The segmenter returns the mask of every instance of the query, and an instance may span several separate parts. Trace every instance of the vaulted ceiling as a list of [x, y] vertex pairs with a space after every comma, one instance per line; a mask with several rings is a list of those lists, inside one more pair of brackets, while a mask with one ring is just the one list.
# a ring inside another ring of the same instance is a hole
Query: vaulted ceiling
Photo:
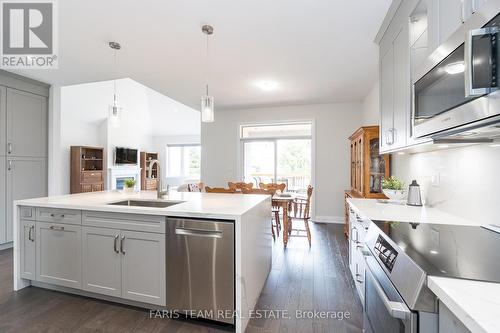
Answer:
[[[216, 30], [210, 41], [209, 84], [218, 108], [248, 107], [361, 100], [367, 93], [377, 77], [378, 52], [373, 40], [391, 1], [387, 0], [254, 0], [250, 1], [226, 0], [140, 0], [66, 0], [58, 1], [59, 19], [59, 70], [33, 70], [16, 72], [52, 84], [65, 85], [111, 79], [117, 77], [129, 77], [155, 90], [198, 110], [200, 97], [204, 90], [206, 72], [205, 37], [201, 32], [201, 25], [209, 23]], [[112, 51], [107, 44], [108, 40], [121, 42], [122, 50], [118, 52], [118, 70], [115, 76]], [[276, 81], [276, 89], [266, 92], [255, 85], [259, 81]]]

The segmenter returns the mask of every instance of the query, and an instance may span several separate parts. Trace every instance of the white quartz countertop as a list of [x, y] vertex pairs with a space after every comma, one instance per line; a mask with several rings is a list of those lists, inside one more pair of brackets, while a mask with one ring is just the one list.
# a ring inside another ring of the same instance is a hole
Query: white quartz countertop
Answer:
[[468, 329], [475, 333], [480, 332], [496, 333], [500, 332], [500, 284], [448, 278], [428, 276], [428, 286], [438, 297]]
[[143, 191], [132, 193], [128, 193], [116, 191], [109, 191], [64, 195], [14, 201], [16, 205], [28, 206], [100, 211], [154, 215], [188, 217], [217, 218], [235, 218], [240, 216], [258, 204], [265, 200], [271, 200], [270, 197], [256, 194], [219, 194], [211, 193], [179, 192], [171, 191], [169, 195], [163, 197], [162, 200], [181, 202], [181, 203], [164, 208], [132, 206], [108, 205], [110, 203], [127, 200], [156, 200], [156, 191]]
[[409, 206], [403, 203], [402, 204], [394, 203], [382, 203], [375, 199], [368, 199], [348, 198], [347, 200], [351, 205], [352, 208], [361, 216], [370, 220], [390, 221], [401, 222], [425, 223], [442, 224], [467, 225], [480, 225], [479, 222], [466, 219], [443, 211], [436, 208], [423, 206], [421, 207]]
[[[428, 276], [428, 286], [436, 295], [471, 332], [500, 332], [500, 284], [434, 276]], [[415, 207], [402, 204], [381, 203], [375, 199], [367, 199], [347, 198], [350, 205], [359, 215], [370, 220], [427, 223], [438, 224], [471, 225], [479, 226], [480, 223], [447, 213], [433, 207]]]

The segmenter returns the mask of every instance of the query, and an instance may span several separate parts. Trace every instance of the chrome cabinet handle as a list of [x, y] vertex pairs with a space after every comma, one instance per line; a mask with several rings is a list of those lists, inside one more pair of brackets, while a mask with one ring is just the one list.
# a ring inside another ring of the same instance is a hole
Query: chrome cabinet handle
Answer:
[[[60, 214], [59, 216], [62, 220], [65, 216], [65, 214]], [[52, 213], [49, 215], [54, 218], [56, 217], [56, 214]]]
[[55, 226], [50, 226], [49, 228], [53, 230], [58, 230], [63, 231], [65, 230], [64, 226], [59, 227]]
[[211, 231], [195, 229], [175, 228], [175, 234], [177, 235], [190, 236], [200, 237], [213, 238], [222, 238], [224, 234], [220, 231]]
[[475, 13], [477, 9], [476, 6], [476, 0], [471, 0], [472, 13]]
[[8, 143], [7, 146], [8, 155], [9, 154], [13, 153], [12, 152], [12, 143]]
[[127, 253], [124, 250], [124, 244], [125, 236], [123, 236], [121, 237], [120, 248], [120, 252], [123, 254]]
[[33, 235], [32, 233], [34, 229], [34, 228], [33, 224], [31, 227], [30, 225], [28, 236], [28, 240], [32, 241], [33, 243], [34, 241]]
[[392, 128], [392, 140], [391, 144], [394, 144], [397, 140], [397, 130], [396, 128]]
[[356, 276], [356, 282], [361, 283], [365, 282], [361, 279], [362, 277], [362, 275], [357, 273]]
[[461, 0], [461, 19], [462, 23], [465, 23], [465, 7], [464, 0]]
[[11, 171], [12, 169], [12, 162], [10, 159], [8, 162], [8, 169], [6, 170]]
[[117, 248], [117, 242], [119, 237], [118, 233], [117, 235], [115, 235], [114, 239], [114, 243], [113, 248], [115, 253], [119, 253], [119, 250]]

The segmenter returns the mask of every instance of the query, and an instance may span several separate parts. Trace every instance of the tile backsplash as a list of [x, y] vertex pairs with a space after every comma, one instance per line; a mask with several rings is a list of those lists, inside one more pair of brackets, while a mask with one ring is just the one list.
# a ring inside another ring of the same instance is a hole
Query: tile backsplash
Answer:
[[393, 155], [391, 173], [404, 181], [408, 187], [412, 179], [416, 179], [421, 186], [422, 196], [426, 205], [436, 207], [449, 213], [473, 220], [479, 224], [492, 223], [500, 224], [500, 145], [484, 144], [424, 153], [400, 155]]

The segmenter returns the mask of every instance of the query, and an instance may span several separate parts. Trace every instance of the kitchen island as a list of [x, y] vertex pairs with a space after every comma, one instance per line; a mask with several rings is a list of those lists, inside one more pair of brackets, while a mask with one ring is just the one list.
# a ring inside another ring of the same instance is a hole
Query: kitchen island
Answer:
[[[234, 262], [225, 274], [234, 278], [234, 308], [213, 316], [217, 321], [234, 315], [235, 332], [244, 332], [251, 312], [254, 308], [271, 268], [272, 242], [269, 231], [271, 206], [271, 197], [262, 195], [252, 195], [172, 192], [158, 201], [156, 192], [144, 191], [130, 194], [117, 191], [96, 192], [22, 200], [14, 202], [14, 289], [19, 290], [30, 285], [62, 291], [152, 309], [185, 311], [190, 309], [169, 309], [169, 295], [166, 283], [168, 278], [182, 273], [168, 269], [169, 251], [183, 246], [169, 244], [169, 221], [220, 222], [234, 226], [234, 248], [224, 247], [224, 251], [234, 251]], [[198, 231], [200, 241], [208, 235]], [[208, 296], [195, 293], [189, 298]], [[219, 240], [214, 237], [214, 245]], [[215, 302], [213, 308], [219, 310]]]

